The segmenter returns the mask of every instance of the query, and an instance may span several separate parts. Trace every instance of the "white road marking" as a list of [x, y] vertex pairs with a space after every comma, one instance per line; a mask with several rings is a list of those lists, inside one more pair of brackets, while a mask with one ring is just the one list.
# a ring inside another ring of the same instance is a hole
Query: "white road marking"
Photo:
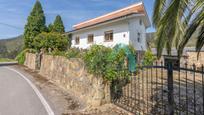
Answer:
[[27, 81], [27, 82], [32, 88], [36, 94], [39, 98], [41, 102], [44, 106], [48, 114], [49, 115], [54, 115], [54, 112], [53, 111], [45, 99], [36, 87], [29, 79], [19, 72], [14, 69], [8, 68], [10, 67], [4, 67], [6, 68], [17, 73], [18, 74], [25, 80]]

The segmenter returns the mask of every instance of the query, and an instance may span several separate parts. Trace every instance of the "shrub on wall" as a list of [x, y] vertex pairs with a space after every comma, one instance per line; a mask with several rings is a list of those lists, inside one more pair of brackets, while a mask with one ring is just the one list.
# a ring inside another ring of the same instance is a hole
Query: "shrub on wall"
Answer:
[[156, 58], [150, 50], [149, 50], [145, 52], [143, 61], [143, 65], [150, 66], [148, 65], [153, 65], [153, 63], [156, 59]]
[[63, 57], [67, 56], [64, 54], [67, 52], [63, 51], [55, 50], [50, 53], [48, 53], [49, 55], [58, 56], [65, 56]]
[[75, 48], [71, 48], [66, 51], [53, 50], [51, 53], [47, 53], [50, 55], [57, 56], [63, 56], [69, 59], [72, 58], [79, 58], [83, 55], [83, 51], [79, 50], [81, 49]]
[[125, 54], [124, 50], [120, 50], [117, 54], [114, 54], [113, 50], [104, 46], [100, 45], [93, 45], [85, 54], [83, 58], [87, 68], [88, 72], [97, 76], [103, 77], [106, 81], [107, 80], [111, 81], [115, 79], [119, 76], [128, 76], [128, 72], [125, 68], [125, 66], [124, 61], [126, 57]]
[[25, 58], [25, 55], [27, 51], [28, 53], [28, 49], [26, 49], [24, 50], [18, 54], [16, 58], [15, 57], [16, 62], [17, 60], [19, 64], [24, 64], [26, 56]]
[[79, 58], [82, 53], [80, 50], [81, 49], [75, 48], [72, 48], [68, 49], [68, 50], [65, 54], [65, 55], [68, 59], [71, 58]]
[[50, 48], [52, 50], [50, 51], [56, 50], [61, 51], [65, 51], [67, 49], [68, 45], [68, 38], [65, 36], [59, 33], [55, 33], [51, 32], [52, 33], [46, 33], [44, 32], [40, 34], [36, 37], [35, 38], [33, 44], [34, 48], [38, 51], [40, 51], [41, 48], [45, 49], [47, 52]]

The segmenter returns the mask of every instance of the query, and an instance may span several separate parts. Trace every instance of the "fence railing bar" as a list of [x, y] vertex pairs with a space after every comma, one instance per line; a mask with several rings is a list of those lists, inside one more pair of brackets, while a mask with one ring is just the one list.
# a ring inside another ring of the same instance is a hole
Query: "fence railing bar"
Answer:
[[[142, 69], [142, 101], [144, 102], [144, 69]], [[142, 111], [144, 115], [144, 109], [145, 111], [144, 107], [145, 109], [145, 105], [143, 102], [142, 107]]]
[[134, 104], [135, 102], [134, 108], [136, 113], [137, 109], [136, 111], [137, 107], [136, 108], [137, 101], [137, 76], [135, 76], [134, 83], [134, 87], [135, 93], [134, 94], [136, 99], [133, 101], [135, 101]]
[[[129, 106], [130, 100], [128, 99], [128, 97], [131, 97], [129, 96], [129, 83], [127, 84], [127, 87], [126, 87], [126, 93], [127, 93], [127, 96], [126, 97], [127, 97], [127, 99], [124, 100], [127, 101], [127, 106]], [[129, 82], [129, 81], [128, 81]]]
[[[204, 112], [204, 74], [202, 74], [202, 90], [203, 102], [203, 114]], [[202, 64], [202, 72], [204, 72], [204, 66]]]
[[[158, 69], [156, 67], [156, 104], [158, 101]], [[156, 62], [156, 66], [158, 66], [158, 62]]]
[[[139, 69], [146, 68], [150, 68], [148, 69], [155, 68], [168, 68], [166, 66], [154, 65], [152, 66], [142, 66], [138, 67]], [[156, 63], [158, 63], [157, 61]]]
[[140, 70], [140, 73], [138, 79], [138, 83], [139, 89], [138, 87], [139, 91], [138, 95], [139, 94], [138, 96], [139, 98], [138, 97], [139, 101], [138, 102], [139, 108], [138, 106], [140, 112], [141, 110], [141, 102], [140, 104], [141, 100], [141, 87], [140, 83], [141, 85], [140, 80], [142, 76], [141, 71], [143, 70]]
[[[125, 97], [126, 96], [126, 92], [124, 91], [126, 91], [124, 87], [120, 87], [125, 90], [122, 90], [122, 92], [121, 96]], [[122, 100], [120, 97], [119, 102], [124, 104], [125, 102], [125, 100]], [[122, 77], [124, 76], [120, 75], [120, 79], [122, 79]]]
[[152, 86], [153, 80], [152, 82], [153, 75], [152, 77], [153, 73], [152, 68], [151, 69], [151, 77], [150, 75], [151, 79], [150, 77], [151, 81], [151, 85], [150, 83], [151, 87], [151, 97], [152, 95], [151, 99], [152, 105], [151, 103], [151, 108], [152, 110], [154, 106], [153, 101], [153, 84]]
[[174, 87], [173, 83], [174, 85], [173, 79], [174, 81], [173, 74], [173, 63], [168, 63], [168, 77], [167, 75], [168, 79], [167, 81], [168, 83], [168, 115], [174, 115], [175, 109], [175, 108], [174, 105], [175, 107], [174, 102]]
[[[116, 95], [116, 97], [122, 96], [123, 95], [123, 91], [121, 95], [117, 90]], [[120, 73], [119, 76], [117, 78], [117, 82], [119, 82], [121, 77]], [[120, 99], [115, 101], [118, 101], [118, 103], [121, 103], [122, 100]], [[119, 71], [119, 70], [118, 69], [118, 71]]]
[[[113, 95], [114, 96], [111, 101], [117, 105], [134, 114], [162, 114], [160, 115], [172, 113], [172, 111], [168, 111], [169, 109], [173, 110], [173, 114], [183, 115], [183, 114], [187, 115], [194, 114], [204, 114], [204, 68], [203, 64], [198, 70], [194, 64], [192, 68], [187, 64], [183, 67], [178, 67], [177, 69], [172, 66], [171, 70], [162, 64], [164, 62], [158, 63], [158, 62], [153, 66], [147, 66], [139, 67], [136, 74], [130, 73], [130, 79], [126, 81], [122, 80], [123, 76], [119, 76], [117, 79], [119, 80], [114, 80], [116, 85], [118, 84], [118, 87], [114, 87], [115, 91]], [[169, 84], [173, 84], [172, 89], [171, 91]], [[166, 78], [172, 78], [173, 75], [173, 79], [169, 83], [169, 79]], [[170, 76], [169, 71], [172, 71]], [[165, 75], [168, 71], [168, 76]], [[171, 100], [169, 97], [171, 94]]]
[[179, 67], [179, 71], [177, 72], [179, 72], [178, 77], [179, 81], [179, 106], [178, 104], [179, 108], [179, 115], [181, 114], [181, 108], [180, 110], [181, 104], [181, 90], [180, 92], [181, 88], [181, 84], [180, 81], [181, 82], [180, 69]]
[[148, 94], [149, 94], [148, 89], [148, 83], [149, 85], [148, 80], [148, 75], [149, 77], [148, 68], [146, 71], [146, 83], [147, 87], [146, 85], [147, 89], [146, 87], [147, 97], [147, 114], [148, 112], [149, 105], [148, 107], [149, 104], [148, 103], [148, 97], [149, 99]]
[[[187, 71], [188, 73], [187, 69], [185, 69], [186, 71], [186, 115], [188, 115], [188, 77], [187, 79], [188, 74]], [[185, 68], [189, 67], [188, 66], [187, 62], [185, 65]]]
[[[196, 114], [196, 95], [195, 97], [196, 93], [196, 89], [195, 78], [195, 70], [193, 73], [193, 85], [194, 99], [194, 114]], [[197, 69], [196, 68], [195, 64], [193, 64], [193, 70]]]
[[195, 69], [185, 68], [180, 68], [180, 70], [182, 70], [192, 72], [203, 74], [204, 74], [204, 72], [201, 70], [195, 70], [197, 69], [193, 70]]
[[[133, 73], [131, 78], [130, 85], [130, 91], [131, 89], [130, 93], [130, 97], [134, 96], [132, 95], [133, 93], [132, 85], [133, 83]], [[133, 106], [133, 102], [131, 100], [130, 103], [131, 101], [130, 106], [132, 107]], [[133, 111], [133, 108], [131, 108], [131, 111]]]
[[[164, 104], [163, 100], [164, 102], [163, 97], [163, 93], [164, 89], [163, 84], [164, 86], [163, 79], [163, 68], [161, 68], [161, 79], [162, 89], [161, 93], [162, 95], [161, 99], [162, 97], [162, 112], [164, 115], [165, 110], [164, 112]], [[163, 66], [163, 62], [161, 62], [161, 66]]]
[[[179, 69], [182, 70], [186, 71], [187, 69], [187, 71], [192, 72], [204, 74], [204, 71], [198, 70], [194, 70], [190, 68], [186, 68], [180, 67]], [[138, 67], [138, 69], [141, 68], [162, 68], [167, 69], [167, 67], [165, 66], [161, 66], [155, 65], [157, 66], [142, 66]], [[178, 71], [178, 69], [179, 68], [173, 68], [174, 71]]]

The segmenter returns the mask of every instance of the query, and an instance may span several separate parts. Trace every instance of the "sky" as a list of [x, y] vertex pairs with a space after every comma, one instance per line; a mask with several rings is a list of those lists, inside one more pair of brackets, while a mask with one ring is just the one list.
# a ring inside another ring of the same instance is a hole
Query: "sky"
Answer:
[[[62, 18], [67, 32], [68, 31], [72, 30], [73, 25], [86, 20], [91, 19], [96, 17], [125, 7], [138, 2], [142, 0], [40, 0], [41, 3], [46, 17], [46, 23], [47, 25], [53, 22], [55, 18], [58, 13]], [[25, 24], [30, 13], [36, 0], [0, 0], [0, 39], [15, 37], [23, 34]], [[154, 0], [143, 0], [144, 3], [150, 20], [151, 20], [152, 16]], [[148, 32], [156, 31], [151, 27], [147, 29], [147, 33]]]

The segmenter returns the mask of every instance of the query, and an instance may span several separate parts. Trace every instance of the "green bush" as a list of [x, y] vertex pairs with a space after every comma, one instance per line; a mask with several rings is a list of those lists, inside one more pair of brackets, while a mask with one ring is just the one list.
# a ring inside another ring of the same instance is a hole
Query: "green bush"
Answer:
[[67, 50], [68, 45], [69, 41], [68, 43], [68, 38], [65, 36], [59, 33], [53, 33], [55, 32], [47, 33], [44, 32], [40, 34], [36, 37], [35, 38], [33, 44], [34, 48], [39, 52], [42, 48], [46, 50], [47, 52], [50, 48], [52, 52], [53, 51], [55, 50], [58, 51], [63, 51]]
[[156, 58], [150, 50], [149, 50], [145, 52], [143, 61], [143, 65], [150, 66], [148, 65], [153, 65], [153, 63], [156, 59]]
[[111, 81], [115, 79], [119, 76], [127, 76], [128, 73], [124, 66], [125, 65], [124, 62], [125, 58], [126, 58], [124, 50], [120, 50], [119, 53], [115, 54], [114, 53], [112, 49], [110, 48], [105, 47], [101, 45], [93, 45], [85, 54], [83, 58], [89, 73], [93, 74], [97, 76], [103, 77], [106, 81], [107, 80]]
[[50, 53], [48, 53], [49, 55], [58, 56], [65, 56], [63, 57], [67, 56], [64, 54], [67, 52], [63, 51], [55, 50]]
[[65, 55], [68, 59], [72, 58], [76, 58], [80, 57], [80, 56], [82, 52], [77, 48], [72, 48], [68, 49], [68, 50], [65, 54]]
[[28, 49], [26, 49], [24, 50], [18, 54], [16, 58], [15, 57], [16, 62], [17, 60], [19, 64], [24, 64], [26, 56], [25, 58], [25, 55], [27, 51], [28, 53]]
[[134, 45], [128, 45], [129, 48], [132, 54], [136, 54], [136, 51], [134, 47], [132, 46]]
[[82, 57], [83, 52], [81, 51], [77, 48], [72, 48], [68, 49], [68, 51], [64, 51], [54, 50], [50, 53], [48, 53], [49, 55], [58, 56], [63, 56], [69, 59], [72, 58], [80, 58], [81, 55]]

